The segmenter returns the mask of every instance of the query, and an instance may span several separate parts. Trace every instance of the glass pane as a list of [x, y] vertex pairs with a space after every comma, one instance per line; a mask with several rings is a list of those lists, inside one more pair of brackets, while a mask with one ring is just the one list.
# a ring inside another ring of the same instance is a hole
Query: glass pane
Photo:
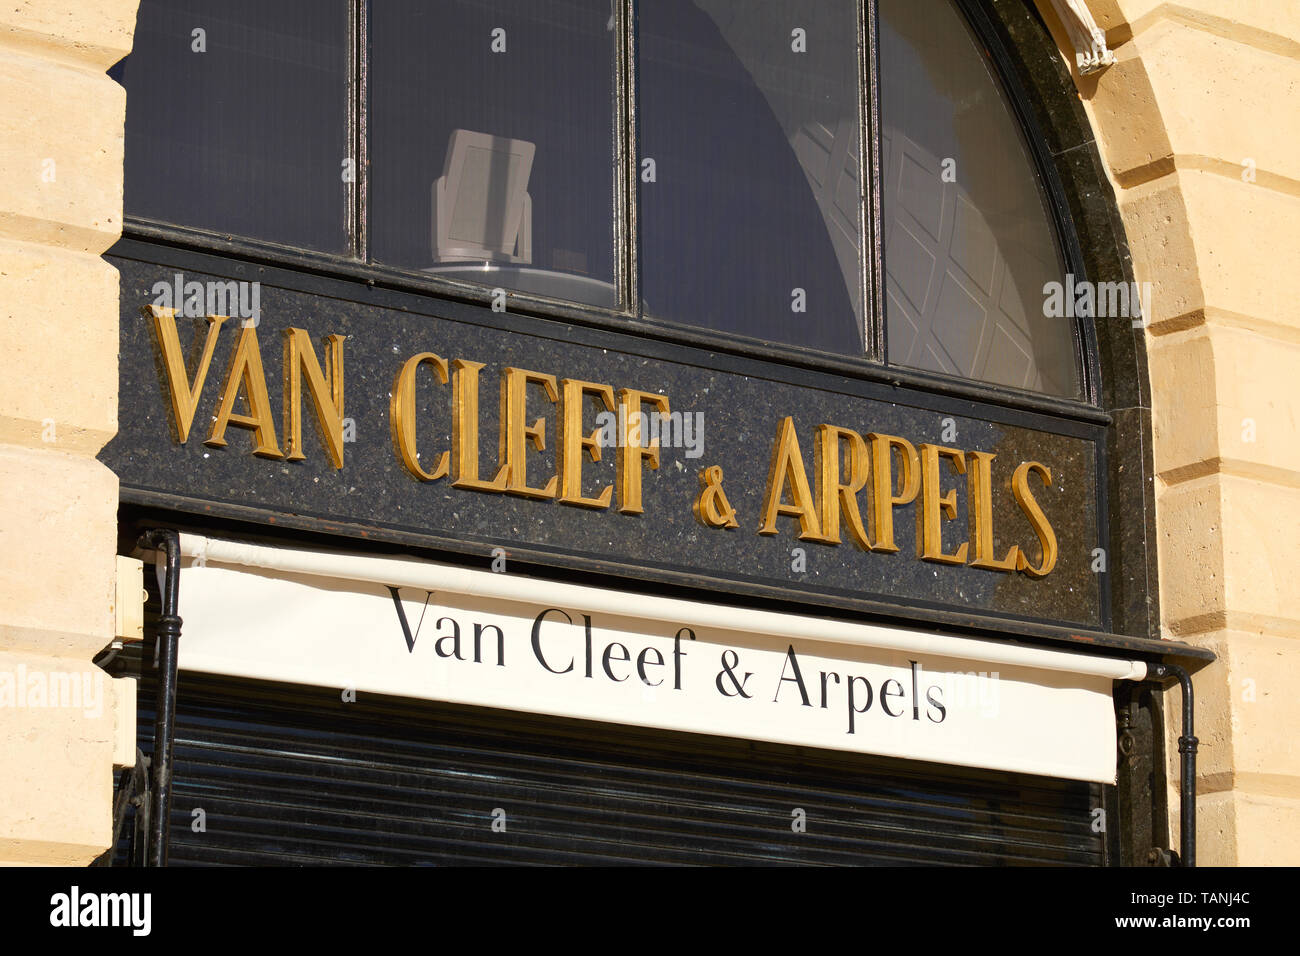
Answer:
[[371, 156], [370, 230], [372, 258], [379, 262], [555, 298], [611, 307], [618, 303], [614, 281], [614, 61], [617, 38], [608, 0], [373, 0], [371, 17]]
[[141, 0], [132, 54], [110, 72], [127, 89], [124, 203], [127, 214], [245, 237], [341, 254], [347, 247], [347, 210], [343, 163], [348, 154], [346, 124], [348, 90], [346, 73], [347, 5], [340, 0]]
[[1046, 316], [1044, 285], [1064, 281], [1063, 260], [1044, 194], [1018, 124], [997, 81], [964, 20], [948, 0], [880, 0], [883, 177], [888, 359], [896, 364], [1071, 397], [1081, 394], [1072, 320]]
[[851, 354], [862, 354], [859, 142], [860, 138], [856, 6], [852, 0], [655, 0], [641, 7], [639, 93], [641, 152], [640, 194], [643, 295], [650, 314], [712, 329]]

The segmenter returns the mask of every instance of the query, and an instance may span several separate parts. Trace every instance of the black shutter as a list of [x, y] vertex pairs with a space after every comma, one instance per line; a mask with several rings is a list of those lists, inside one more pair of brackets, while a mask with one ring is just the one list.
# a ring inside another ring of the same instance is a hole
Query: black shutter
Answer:
[[[230, 679], [182, 672], [179, 683], [170, 854], [171, 864], [674, 864], [1101, 864], [1103, 838], [1092, 829], [1103, 788], [1088, 783], [864, 757], [858, 755], [360, 694], [355, 702], [343, 702], [341, 690]], [[132, 668], [141, 678], [139, 719], [142, 747], [149, 752], [152, 732], [153, 670]], [[795, 833], [796, 810], [802, 810], [807, 829]], [[505, 829], [493, 831], [494, 810]]]

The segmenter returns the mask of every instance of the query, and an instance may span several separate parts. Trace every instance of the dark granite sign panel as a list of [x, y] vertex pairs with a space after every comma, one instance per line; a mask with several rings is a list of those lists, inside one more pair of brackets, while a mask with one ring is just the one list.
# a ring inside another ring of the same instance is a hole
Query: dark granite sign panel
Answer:
[[[1098, 426], [1089, 424], [612, 332], [479, 307], [231, 263], [222, 275], [116, 258], [122, 287], [119, 434], [100, 456], [120, 477], [124, 501], [464, 552], [486, 567], [511, 559], [850, 607], [942, 608], [1087, 628], [1103, 626], [1099, 573]], [[222, 260], [181, 255], [174, 261], [218, 270]]]

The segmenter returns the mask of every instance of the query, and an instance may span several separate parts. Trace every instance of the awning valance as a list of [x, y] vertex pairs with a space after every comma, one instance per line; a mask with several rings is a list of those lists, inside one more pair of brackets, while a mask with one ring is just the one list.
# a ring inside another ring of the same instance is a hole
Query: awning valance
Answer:
[[182, 535], [180, 668], [275, 681], [339, 687], [341, 692], [402, 696], [1109, 783], [1116, 779], [1112, 680], [1143, 680], [1145, 663], [866, 623], [654, 596], [417, 560], [288, 549]]

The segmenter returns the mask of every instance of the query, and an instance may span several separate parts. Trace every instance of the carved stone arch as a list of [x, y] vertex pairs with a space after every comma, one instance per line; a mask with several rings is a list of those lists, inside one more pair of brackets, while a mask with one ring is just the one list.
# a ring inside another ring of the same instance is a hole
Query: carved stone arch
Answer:
[[[1294, 223], [1300, 212], [1300, 117], [1293, 105], [1300, 69], [1300, 14], [1293, 5], [1219, 2], [1153, 3], [1136, 0], [1085, 0], [1115, 61], [1100, 73], [1080, 74], [1068, 28], [1057, 18], [1057, 0], [1036, 0], [1036, 11], [1057, 42], [1059, 66], [1074, 82], [1060, 106], [1085, 113], [1090, 127], [1089, 149], [1105, 190], [1115, 235], [1124, 241], [1123, 269], [1153, 289], [1146, 327], [1133, 330], [1133, 360], [1141, 365], [1135, 402], [1103, 354], [1103, 373], [1111, 371], [1112, 415], [1140, 418], [1144, 478], [1148, 551], [1159, 550], [1159, 611], [1152, 577], [1151, 633], [1214, 649], [1220, 660], [1196, 675], [1197, 731], [1205, 742], [1197, 782], [1202, 864], [1295, 864], [1300, 823], [1300, 759], [1268, 747], [1280, 727], [1294, 721], [1296, 692], [1293, 645], [1300, 629], [1294, 598], [1300, 541], [1281, 530], [1300, 507], [1300, 420], [1295, 411], [1294, 375], [1300, 364], [1300, 311], [1289, 289], [1300, 250]], [[1013, 23], [1027, 11], [1028, 0], [991, 0], [1000, 20]], [[1276, 705], [1270, 710], [1255, 703], [1255, 675], [1269, 674]], [[1175, 758], [1166, 774], [1172, 788], [1179, 782]], [[1174, 714], [1181, 695], [1174, 689], [1166, 706]]]

